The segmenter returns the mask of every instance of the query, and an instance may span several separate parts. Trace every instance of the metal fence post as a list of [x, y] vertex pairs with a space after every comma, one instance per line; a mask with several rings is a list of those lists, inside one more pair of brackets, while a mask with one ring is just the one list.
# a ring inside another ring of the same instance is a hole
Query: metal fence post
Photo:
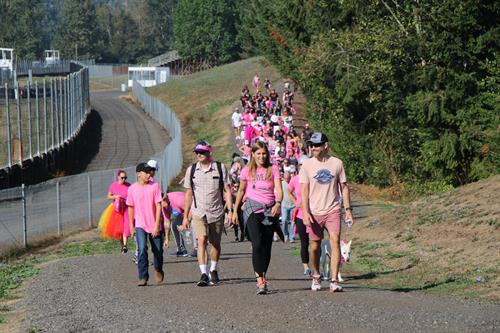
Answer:
[[90, 175], [87, 175], [88, 187], [88, 211], [89, 223], [89, 227], [92, 228], [92, 193], [91, 180]]
[[23, 245], [26, 249], [27, 245], [27, 223], [26, 218], [27, 220], [26, 213], [26, 203], [25, 188], [25, 184], [21, 184], [22, 207], [22, 213], [23, 233]]
[[47, 103], [46, 86], [46, 82], [44, 78], [43, 83], [43, 100], [44, 122], [44, 152], [48, 152], [48, 148], [47, 143], [48, 145], [47, 136]]
[[38, 85], [38, 81], [36, 82], [35, 83], [35, 91], [36, 107], [35, 111], [36, 115], [36, 124], [37, 144], [37, 151], [36, 155], [40, 155], [40, 122], [39, 115], [40, 117], [39, 110], [39, 93], [38, 89], [39, 89]]
[[54, 92], [55, 94], [54, 87], [54, 81], [55, 80], [51, 79], [50, 103], [51, 119], [51, 148], [54, 148], [55, 141], [54, 136], [55, 138], [55, 131], [54, 108]]
[[10, 111], [9, 102], [8, 87], [8, 83], [5, 83], [6, 104], [6, 108], [7, 128], [7, 144], [8, 166], [11, 167], [12, 165], [12, 139], [11, 128]]
[[27, 94], [28, 114], [28, 143], [29, 145], [28, 149], [28, 153], [29, 159], [32, 159], [32, 117], [31, 98], [30, 94], [31, 88], [31, 84], [28, 80], [27, 87]]
[[22, 164], [22, 136], [21, 125], [22, 123], [21, 118], [20, 101], [21, 97], [19, 91], [19, 87], [20, 86], [16, 85], [15, 90], [17, 93], [16, 107], [17, 117], [17, 132], [19, 144], [19, 163]]
[[60, 183], [58, 182], [56, 182], [56, 200], [57, 218], [57, 224], [58, 236], [61, 236], [62, 232], [61, 223], [61, 216], [60, 197]]

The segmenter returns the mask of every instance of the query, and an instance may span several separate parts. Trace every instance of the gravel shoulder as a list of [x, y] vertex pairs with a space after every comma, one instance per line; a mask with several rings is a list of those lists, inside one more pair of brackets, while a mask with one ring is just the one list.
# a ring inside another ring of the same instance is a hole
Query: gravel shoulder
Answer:
[[[300, 258], [290, 255], [290, 251], [299, 244], [274, 243], [269, 275], [271, 295], [255, 295], [255, 284], [252, 271], [250, 242], [236, 243], [224, 237], [219, 271], [222, 282], [217, 286], [201, 288], [195, 286], [199, 273], [196, 259], [165, 257], [166, 282], [157, 286], [152, 280], [147, 287], [136, 287], [137, 271], [129, 255], [76, 257], [53, 262], [44, 267], [39, 275], [26, 287], [24, 300], [18, 304], [18, 310], [26, 314], [23, 331], [30, 327], [42, 332], [202, 332], [302, 332], [307, 330], [353, 332], [394, 331], [425, 332], [497, 332], [500, 328], [500, 305], [475, 303], [423, 295], [419, 293], [399, 293], [381, 290], [362, 288], [353, 283], [346, 283], [344, 293], [331, 294], [326, 290], [315, 292], [309, 291], [309, 282], [302, 277]], [[346, 267], [344, 276], [354, 278]]]

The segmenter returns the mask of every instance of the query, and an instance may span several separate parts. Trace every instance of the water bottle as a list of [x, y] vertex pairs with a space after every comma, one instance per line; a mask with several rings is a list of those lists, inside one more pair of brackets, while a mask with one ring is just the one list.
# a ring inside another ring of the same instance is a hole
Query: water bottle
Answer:
[[349, 218], [345, 220], [345, 223], [348, 228], [352, 227], [353, 223], [353, 220]]

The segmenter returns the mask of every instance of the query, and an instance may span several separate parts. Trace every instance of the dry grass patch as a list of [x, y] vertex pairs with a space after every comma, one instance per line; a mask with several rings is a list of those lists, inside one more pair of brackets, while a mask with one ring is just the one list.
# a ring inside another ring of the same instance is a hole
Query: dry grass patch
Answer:
[[468, 185], [449, 192], [419, 200], [407, 205], [396, 206], [385, 213], [376, 214], [362, 220], [349, 231], [354, 239], [353, 244], [353, 263], [345, 267], [355, 279], [366, 285], [402, 291], [411, 291], [416, 290], [465, 298], [487, 300], [500, 302], [500, 250], [498, 246], [500, 242], [500, 201], [496, 198], [500, 192], [500, 176], [494, 176], [489, 179]]

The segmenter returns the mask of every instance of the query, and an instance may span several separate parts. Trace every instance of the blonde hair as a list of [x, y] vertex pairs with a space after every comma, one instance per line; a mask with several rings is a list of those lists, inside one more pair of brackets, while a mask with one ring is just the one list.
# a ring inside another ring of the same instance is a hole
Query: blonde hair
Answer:
[[263, 167], [267, 169], [266, 171], [265, 180], [270, 180], [272, 177], [272, 165], [270, 161], [270, 156], [268, 148], [266, 144], [260, 141], [257, 141], [253, 144], [252, 149], [252, 153], [250, 157], [249, 166], [249, 178], [253, 180], [255, 180], [256, 171], [258, 166], [253, 156], [253, 152], [254, 153], [260, 149], [265, 149], [266, 153], [266, 159], [264, 163]]

